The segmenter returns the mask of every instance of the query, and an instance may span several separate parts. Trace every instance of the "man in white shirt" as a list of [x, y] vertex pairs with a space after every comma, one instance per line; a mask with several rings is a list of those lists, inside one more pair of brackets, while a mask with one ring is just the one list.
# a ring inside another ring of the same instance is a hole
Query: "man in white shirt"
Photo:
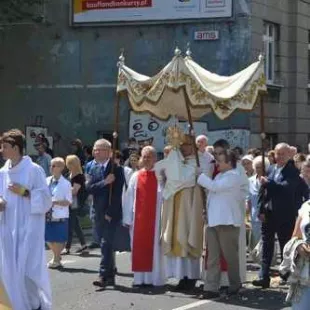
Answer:
[[204, 296], [206, 298], [216, 298], [220, 296], [219, 291], [221, 274], [220, 265], [220, 255], [222, 252], [228, 266], [229, 290], [229, 294], [235, 294], [239, 291], [241, 284], [239, 266], [239, 238], [240, 228], [244, 220], [244, 211], [241, 207], [240, 200], [243, 195], [242, 190], [242, 178], [236, 169], [237, 163], [236, 155], [232, 151], [228, 150], [220, 154], [217, 158], [218, 169], [220, 173], [213, 180], [205, 174], [201, 174], [198, 179], [198, 183], [209, 191], [207, 206], [208, 210], [207, 245], [208, 243], [207, 275], [205, 287], [206, 289]]

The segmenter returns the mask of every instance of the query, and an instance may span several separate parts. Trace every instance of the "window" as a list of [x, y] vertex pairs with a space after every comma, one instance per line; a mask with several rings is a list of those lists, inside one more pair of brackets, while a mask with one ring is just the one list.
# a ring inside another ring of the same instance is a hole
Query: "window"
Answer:
[[265, 61], [265, 73], [268, 84], [269, 83], [273, 84], [275, 81], [275, 72], [279, 70], [277, 70], [276, 57], [278, 53], [279, 31], [279, 25], [273, 23], [265, 22], [264, 25], [264, 34], [263, 39], [264, 43]]
[[274, 88], [268, 87], [268, 103], [274, 103], [278, 104], [280, 101], [280, 92], [281, 92], [280, 88]]

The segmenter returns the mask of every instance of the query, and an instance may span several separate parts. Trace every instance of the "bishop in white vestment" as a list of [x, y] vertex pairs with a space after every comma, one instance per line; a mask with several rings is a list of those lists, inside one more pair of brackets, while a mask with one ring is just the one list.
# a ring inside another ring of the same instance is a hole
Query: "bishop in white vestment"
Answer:
[[[48, 310], [52, 309], [51, 294], [51, 288], [47, 269], [44, 243], [45, 221], [45, 213], [51, 208], [52, 204], [51, 197], [45, 179], [45, 174], [41, 167], [33, 163], [30, 157], [24, 156], [18, 161], [7, 160], [4, 166], [0, 171], [0, 192], [2, 211], [0, 214], [0, 276], [9, 299], [13, 310], [31, 310], [35, 309]], [[14, 139], [9, 143], [4, 143], [4, 151], [10, 147], [14, 148]]]
[[145, 147], [142, 152], [143, 169], [135, 173], [131, 178], [128, 187], [126, 197], [126, 202], [123, 208], [123, 224], [129, 227], [131, 234], [132, 256], [132, 270], [134, 273], [134, 286], [141, 286], [148, 285], [161, 286], [165, 284], [165, 277], [162, 250], [160, 244], [160, 223], [162, 199], [161, 186], [153, 168], [156, 160], [156, 152], [154, 148], [150, 147]]
[[[196, 183], [196, 159], [193, 155], [194, 147], [192, 137], [185, 135], [182, 140], [181, 151], [177, 145], [171, 151], [166, 159], [156, 164], [156, 170], [164, 172], [166, 179], [165, 187], [163, 193], [164, 200], [162, 214], [161, 240], [165, 256], [167, 277], [180, 280], [176, 288], [178, 291], [194, 289], [196, 280], [200, 278], [200, 260], [202, 252], [203, 238], [203, 191]], [[177, 129], [172, 129], [178, 134]]]

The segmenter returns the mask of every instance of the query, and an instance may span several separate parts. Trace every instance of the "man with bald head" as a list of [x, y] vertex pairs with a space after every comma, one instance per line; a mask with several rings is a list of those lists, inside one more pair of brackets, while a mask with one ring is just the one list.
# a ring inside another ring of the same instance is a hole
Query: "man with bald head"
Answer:
[[200, 165], [203, 173], [207, 174], [208, 176], [212, 176], [214, 169], [214, 163], [215, 165], [214, 157], [211, 153], [207, 151], [208, 141], [208, 140], [207, 136], [203, 135], [199, 135], [196, 139], [196, 144], [198, 151], [200, 161]]
[[265, 288], [270, 287], [270, 278], [269, 273], [274, 249], [275, 237], [277, 233], [281, 251], [281, 255], [283, 258], [283, 249], [285, 245], [291, 238], [293, 231], [298, 209], [296, 205], [296, 195], [298, 190], [299, 178], [299, 171], [290, 161], [292, 153], [290, 146], [285, 143], [280, 143], [275, 148], [275, 152], [276, 164], [270, 170], [267, 177], [261, 177], [260, 181], [262, 185], [259, 195], [259, 200], [258, 204], [260, 209], [260, 218], [262, 222], [262, 239], [263, 243], [262, 264], [260, 279], [253, 281], [253, 285]]
[[162, 199], [162, 186], [158, 180], [154, 168], [156, 161], [156, 150], [151, 146], [147, 146], [142, 149], [141, 156], [143, 167], [140, 171], [136, 172], [131, 178], [127, 189], [126, 202], [124, 205], [123, 224], [130, 228], [131, 237], [132, 259], [132, 270], [134, 274], [134, 280], [133, 284], [135, 287], [154, 286], [161, 286], [165, 284], [165, 275], [162, 250], [160, 244], [160, 227]]

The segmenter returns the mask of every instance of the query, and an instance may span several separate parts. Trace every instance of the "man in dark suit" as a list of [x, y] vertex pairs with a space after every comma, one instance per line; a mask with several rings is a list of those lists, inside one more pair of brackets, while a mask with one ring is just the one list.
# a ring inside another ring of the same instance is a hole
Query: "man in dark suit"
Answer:
[[117, 224], [122, 220], [122, 203], [121, 199], [124, 182], [124, 175], [122, 172], [121, 167], [115, 165], [112, 172], [112, 162], [111, 157], [112, 151], [110, 142], [104, 139], [101, 139], [96, 141], [93, 148], [94, 160], [91, 165], [86, 176], [86, 188], [93, 197], [93, 204], [95, 212], [95, 222], [97, 235], [101, 241], [101, 251], [102, 255], [100, 264], [99, 279], [93, 282], [94, 286], [104, 287], [115, 284], [115, 262], [113, 245]]
[[260, 181], [262, 185], [259, 195], [258, 205], [260, 209], [260, 218], [262, 222], [262, 239], [263, 243], [262, 252], [262, 264], [261, 268], [260, 279], [253, 281], [253, 285], [267, 289], [270, 285], [270, 279], [269, 272], [274, 250], [275, 238], [275, 234], [277, 234], [280, 246], [282, 258], [284, 245], [290, 240], [293, 231], [298, 209], [296, 206], [297, 202], [297, 190], [300, 183], [299, 171], [290, 161], [290, 148], [288, 144], [284, 143], [279, 143], [275, 149], [276, 163], [268, 172], [268, 177], [262, 177]]

